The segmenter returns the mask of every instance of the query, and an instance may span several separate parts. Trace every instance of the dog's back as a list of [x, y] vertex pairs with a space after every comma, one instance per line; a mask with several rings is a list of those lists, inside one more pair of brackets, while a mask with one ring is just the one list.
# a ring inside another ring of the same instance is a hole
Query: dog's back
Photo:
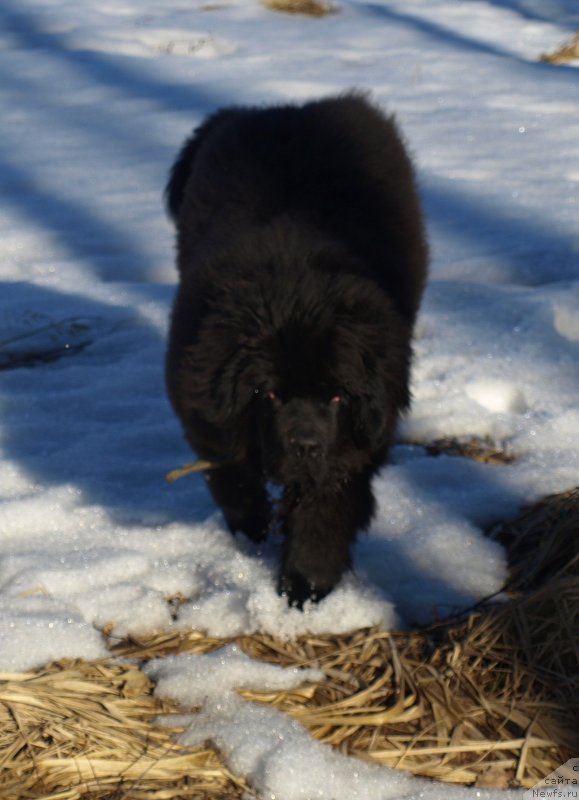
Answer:
[[394, 121], [381, 113], [360, 94], [354, 93], [296, 106], [225, 109], [210, 117], [184, 146], [174, 166], [167, 189], [168, 206], [180, 232], [180, 269], [185, 272], [192, 267], [191, 245], [219, 248], [224, 241], [232, 244], [238, 232], [245, 237], [251, 229], [262, 230], [281, 218], [293, 220], [302, 231], [306, 230], [340, 244], [364, 265], [364, 270], [392, 297], [402, 314], [411, 322], [418, 307], [426, 275], [427, 250], [412, 166]]

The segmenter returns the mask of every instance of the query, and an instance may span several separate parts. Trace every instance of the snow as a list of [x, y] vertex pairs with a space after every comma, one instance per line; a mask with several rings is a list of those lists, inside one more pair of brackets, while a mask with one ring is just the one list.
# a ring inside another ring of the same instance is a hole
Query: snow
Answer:
[[[158, 1], [4, 0], [1, 12], [0, 229], [0, 670], [26, 670], [61, 657], [96, 658], [107, 654], [102, 628], [116, 636], [195, 627], [223, 637], [260, 630], [288, 638], [302, 632], [341, 632], [368, 625], [400, 626], [458, 609], [499, 590], [506, 575], [505, 554], [481, 530], [545, 494], [579, 485], [579, 149], [577, 65], [554, 67], [535, 60], [571, 37], [579, 22], [576, 0], [390, 0], [341, 2], [339, 13], [317, 20], [268, 12], [256, 1], [167, 3]], [[226, 532], [200, 476], [165, 485], [164, 473], [192, 459], [163, 391], [163, 359], [168, 315], [174, 287], [173, 233], [162, 208], [162, 192], [170, 164], [185, 136], [209, 111], [224, 104], [277, 102], [321, 96], [353, 86], [369, 88], [377, 101], [396, 113], [415, 157], [432, 246], [432, 274], [417, 328], [412, 411], [403, 422], [391, 464], [375, 482], [380, 508], [368, 535], [361, 537], [354, 554], [355, 572], [318, 606], [290, 610], [274, 591], [280, 542], [259, 548]], [[186, 735], [188, 741], [216, 738], [231, 765], [269, 798], [505, 797], [501, 794], [442, 787], [349, 759], [310, 739], [299, 724], [276, 711], [241, 701], [233, 689], [308, 678], [254, 663], [231, 648], [217, 655], [176, 657], [150, 665], [162, 692], [202, 709]], [[423, 444], [445, 436], [490, 436], [517, 456], [509, 465], [486, 465], [426, 453]]]
[[[181, 703], [201, 707], [194, 716], [184, 714], [178, 721], [190, 726], [182, 741], [192, 745], [214, 740], [235, 773], [246, 775], [252, 786], [263, 798], [295, 800], [350, 800], [354, 797], [360, 800], [419, 800], [438, 800], [442, 795], [450, 800], [460, 800], [467, 795], [490, 800], [498, 795], [488, 791], [471, 792], [415, 778], [402, 771], [387, 770], [361, 761], [352, 761], [311, 738], [299, 722], [270, 707], [243, 701], [236, 692], [237, 688], [268, 690], [289, 689], [319, 678], [317, 671], [310, 669], [299, 670], [255, 663], [236, 648], [231, 646], [208, 655], [192, 656], [188, 654], [152, 661], [146, 671], [157, 684], [157, 690]], [[499, 797], [509, 800], [519, 793], [502, 791]]]

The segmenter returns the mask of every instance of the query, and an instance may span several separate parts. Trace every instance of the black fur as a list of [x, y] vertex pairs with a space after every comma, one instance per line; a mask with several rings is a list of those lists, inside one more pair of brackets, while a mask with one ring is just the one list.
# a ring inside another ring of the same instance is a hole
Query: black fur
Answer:
[[185, 144], [173, 168], [167, 189], [168, 207], [177, 227], [180, 282], [174, 305], [167, 360], [167, 391], [189, 442], [201, 457], [224, 465], [206, 474], [212, 494], [231, 528], [259, 541], [272, 523], [266, 484], [269, 480], [283, 486], [279, 519], [286, 539], [278, 589], [295, 605], [327, 595], [350, 565], [350, 548], [358, 530], [367, 528], [375, 508], [370, 479], [386, 461], [398, 416], [408, 406], [412, 327], [426, 278], [427, 248], [411, 163], [394, 123], [357, 93], [296, 106], [224, 109], [209, 118]]

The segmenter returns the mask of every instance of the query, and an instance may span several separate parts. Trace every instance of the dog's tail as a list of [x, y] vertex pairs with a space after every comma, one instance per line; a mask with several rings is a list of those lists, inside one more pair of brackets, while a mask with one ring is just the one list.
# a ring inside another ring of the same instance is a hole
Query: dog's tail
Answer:
[[219, 111], [210, 116], [200, 127], [196, 129], [183, 145], [172, 167], [165, 191], [165, 200], [168, 213], [173, 221], [177, 221], [186, 191], [187, 184], [192, 173], [194, 163], [202, 146], [209, 134], [231, 117], [238, 113], [234, 108]]

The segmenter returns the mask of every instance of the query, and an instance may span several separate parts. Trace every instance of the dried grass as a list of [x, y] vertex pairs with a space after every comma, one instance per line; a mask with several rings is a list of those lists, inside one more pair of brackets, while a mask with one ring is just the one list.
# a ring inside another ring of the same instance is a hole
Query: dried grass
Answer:
[[[461, 620], [437, 624], [419, 631], [401, 632], [367, 629], [340, 636], [309, 636], [287, 643], [265, 635], [237, 638], [238, 645], [254, 659], [287, 666], [316, 666], [324, 672], [325, 680], [289, 691], [266, 692], [239, 690], [247, 701], [270, 704], [298, 720], [318, 739], [349, 755], [447, 782], [489, 787], [532, 786], [579, 750], [579, 489], [543, 501], [491, 535], [507, 544], [514, 569], [509, 601], [480, 609]], [[151, 686], [137, 667], [113, 661], [105, 663], [64, 663], [30, 675], [0, 675], [0, 780], [6, 800], [122, 799], [237, 798], [246, 790], [243, 781], [229, 774], [212, 748], [193, 750], [174, 745], [172, 737], [179, 729], [156, 728], [151, 718], [175, 710], [151, 697]], [[193, 632], [153, 636], [144, 641], [128, 640], [111, 646], [112, 655], [146, 660], [174, 652], [210, 652], [227, 642]]]
[[[504, 784], [531, 786], [570, 757], [579, 747], [576, 725], [579, 709], [579, 681], [577, 677], [576, 625], [566, 640], [556, 639], [560, 628], [547, 637], [542, 635], [551, 618], [548, 598], [538, 598], [535, 602], [518, 604], [516, 611], [506, 606], [473, 615], [461, 625], [436, 627], [424, 632], [390, 634], [379, 630], [360, 631], [349, 637], [303, 641], [286, 649], [269, 639], [252, 637], [241, 644], [250, 655], [288, 665], [315, 665], [325, 670], [327, 678], [307, 703], [279, 696], [260, 698], [259, 692], [243, 692], [250, 699], [272, 702], [306, 725], [315, 738], [339, 748], [342, 752], [448, 782], [480, 785], [491, 766]], [[577, 603], [578, 582], [566, 600]]]
[[518, 589], [527, 591], [540, 588], [565, 571], [577, 574], [579, 570], [576, 562], [579, 555], [579, 488], [570, 491], [548, 497], [528, 508], [514, 521], [496, 526], [489, 535], [506, 547], [514, 583]]
[[0, 783], [2, 800], [81, 800], [89, 797], [95, 800], [163, 800], [193, 798], [197, 800], [238, 800], [248, 787], [227, 770], [213, 748], [187, 748], [176, 744], [174, 739], [180, 728], [155, 726], [152, 721], [160, 714], [174, 714], [176, 709], [169, 702], [161, 702], [152, 696], [152, 685], [136, 666], [109, 661], [100, 662], [64, 661], [35, 673], [0, 674]]
[[495, 464], [505, 464], [512, 463], [516, 458], [505, 447], [497, 445], [489, 437], [481, 438], [477, 437], [455, 438], [449, 438], [437, 439], [424, 447], [428, 455], [437, 456], [443, 454], [463, 457], [484, 463]]
[[333, 3], [326, 0], [262, 0], [263, 4], [271, 10], [279, 12], [294, 14], [302, 14], [316, 17], [320, 17], [335, 13], [337, 9]]
[[551, 53], [541, 55], [539, 60], [545, 62], [555, 64], [565, 64], [575, 60], [579, 60], [579, 30], [571, 40]]

